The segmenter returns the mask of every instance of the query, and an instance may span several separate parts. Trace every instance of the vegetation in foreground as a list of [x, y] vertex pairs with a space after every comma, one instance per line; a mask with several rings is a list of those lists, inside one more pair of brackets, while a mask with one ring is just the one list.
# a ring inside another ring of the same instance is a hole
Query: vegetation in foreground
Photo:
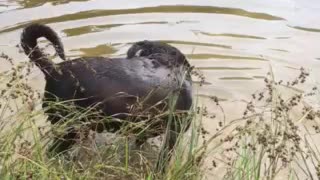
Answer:
[[[29, 63], [14, 64], [8, 56], [2, 54], [1, 59], [6, 60], [12, 64], [12, 70], [0, 73], [0, 96], [0, 177], [7, 179], [144, 179], [148, 180], [161, 179], [179, 180], [184, 179], [206, 179], [206, 174], [210, 171], [214, 178], [216, 173], [223, 179], [276, 179], [280, 176], [289, 179], [316, 179], [320, 177], [320, 154], [314, 137], [319, 131], [320, 112], [304, 102], [305, 97], [314, 97], [317, 92], [316, 86], [307, 93], [299, 91], [291, 94], [279, 91], [280, 88], [294, 89], [299, 85], [304, 83], [309, 74], [303, 69], [298, 77], [291, 82], [276, 81], [271, 71], [265, 80], [266, 88], [253, 94], [251, 99], [247, 101], [247, 105], [242, 117], [232, 120], [217, 116], [212, 112], [217, 111], [195, 105], [188, 118], [193, 118], [191, 127], [185, 135], [181, 135], [173, 154], [173, 159], [169, 162], [164, 159], [157, 159], [158, 155], [165, 147], [161, 146], [161, 136], [159, 142], [148, 142], [138, 148], [134, 143], [134, 139], [140, 134], [135, 134], [130, 131], [131, 125], [115, 135], [99, 135], [91, 131], [88, 138], [81, 138], [75, 147], [66, 156], [47, 157], [47, 148], [56, 133], [63, 130], [59, 127], [53, 127], [45, 121], [45, 116], [40, 106], [41, 93], [36, 91], [29, 86], [29, 78], [33, 65]], [[220, 123], [216, 132], [208, 132], [202, 124], [202, 120], [208, 118]], [[77, 117], [89, 115], [90, 110], [76, 111], [71, 115], [67, 117], [73, 122]], [[165, 168], [165, 172], [159, 174], [154, 170], [155, 166], [160, 161]], [[223, 104], [218, 98], [213, 96], [212, 100], [223, 114]], [[203, 77], [196, 71], [194, 75], [199, 76], [203, 82]], [[207, 158], [212, 159], [210, 166], [206, 162]], [[73, 108], [61, 103], [62, 108]]]

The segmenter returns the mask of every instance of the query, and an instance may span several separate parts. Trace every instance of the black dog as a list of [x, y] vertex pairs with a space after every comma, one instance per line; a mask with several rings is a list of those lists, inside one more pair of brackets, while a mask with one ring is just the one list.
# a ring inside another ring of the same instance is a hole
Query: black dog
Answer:
[[178, 49], [168, 44], [156, 41], [150, 41], [144, 40], [146, 41], [142, 41], [132, 44], [134, 45], [128, 49], [127, 54], [127, 58], [140, 57], [147, 57], [153, 54], [165, 54], [169, 55], [174, 59], [159, 59], [157, 60], [163, 64], [163, 65], [172, 66], [185, 66], [189, 68], [191, 67], [186, 58]]
[[[128, 52], [128, 58], [115, 58], [93, 57], [79, 58], [57, 64], [55, 64], [48, 59], [37, 46], [37, 38], [44, 37], [52, 43], [57, 53], [61, 59], [65, 60], [64, 48], [57, 34], [48, 26], [38, 24], [34, 24], [25, 28], [21, 36], [21, 44], [25, 52], [29, 57], [41, 70], [44, 73], [46, 82], [44, 98], [42, 106], [48, 116], [48, 120], [53, 124], [64, 122], [64, 117], [70, 112], [66, 109], [52, 107], [51, 102], [72, 101], [75, 106], [82, 108], [92, 107], [103, 116], [111, 116], [115, 119], [121, 119], [116, 121], [111, 121], [100, 123], [93, 121], [89, 126], [94, 130], [100, 132], [105, 129], [112, 132], [120, 130], [126, 120], [139, 121], [138, 117], [132, 119], [132, 108], [139, 100], [143, 100], [143, 104], [139, 112], [147, 112], [153, 114], [168, 109], [169, 95], [176, 95], [177, 99], [174, 107], [175, 111], [184, 113], [189, 110], [192, 104], [192, 95], [191, 78], [188, 69], [189, 65], [183, 54], [177, 49], [167, 44], [147, 41], [138, 42], [131, 47]], [[50, 150], [59, 153], [68, 149], [76, 142], [75, 140], [79, 133], [71, 126], [62, 138], [57, 138], [54, 142]], [[173, 122], [171, 128], [171, 134], [169, 138], [169, 149], [172, 149], [176, 141], [177, 135], [182, 132], [177, 122]], [[164, 132], [160, 130], [146, 137], [159, 135]], [[160, 124], [164, 127], [166, 127], [167, 120], [163, 120]], [[79, 121], [87, 121], [85, 118]]]

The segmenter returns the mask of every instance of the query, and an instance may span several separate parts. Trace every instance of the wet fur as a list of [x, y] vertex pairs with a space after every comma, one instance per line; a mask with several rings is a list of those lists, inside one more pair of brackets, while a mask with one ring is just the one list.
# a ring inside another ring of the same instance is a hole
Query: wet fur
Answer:
[[182, 53], [176, 48], [168, 44], [162, 42], [156, 41], [149, 41], [145, 40], [143, 41], [137, 42], [132, 45], [127, 52], [127, 58], [140, 57], [147, 57], [151, 55], [160, 54], [164, 54], [169, 56], [173, 58], [169, 58], [157, 59], [159, 60], [157, 61], [166, 66], [174, 66], [178, 67], [183, 66], [190, 68], [190, 65], [187, 60], [183, 53]]
[[[29, 57], [41, 70], [45, 76], [46, 83], [43, 101], [43, 106], [50, 122], [54, 124], [60, 123], [64, 121], [64, 117], [70, 112], [66, 109], [60, 108], [50, 108], [52, 102], [56, 102], [72, 100], [77, 107], [86, 108], [95, 106], [96, 110], [101, 112], [101, 116], [112, 116], [116, 118], [124, 120], [130, 116], [130, 105], [134, 105], [138, 101], [145, 98], [152, 92], [150, 98], [146, 99], [143, 104], [143, 110], [148, 110], [149, 113], [156, 113], [158, 108], [162, 108], [167, 109], [168, 95], [178, 93], [178, 99], [175, 107], [177, 111], [188, 111], [192, 104], [192, 87], [190, 74], [185, 80], [185, 73], [189, 65], [184, 56], [180, 51], [173, 47], [162, 43], [147, 41], [138, 42], [129, 49], [127, 58], [116, 58], [94, 57], [78, 58], [60, 63], [56, 64], [47, 59], [37, 46], [37, 39], [40, 37], [45, 37], [53, 44], [59, 56], [64, 60], [65, 56], [63, 46], [57, 34], [48, 26], [38, 24], [34, 24], [25, 28], [21, 36], [21, 44], [25, 52]], [[53, 144], [50, 150], [57, 153], [63, 152], [71, 147], [77, 141], [78, 133], [73, 127], [69, 127], [63, 136], [56, 139]], [[121, 129], [123, 123], [120, 121], [97, 123], [93, 121], [89, 126], [94, 130], [100, 132], [104, 130], [115, 132]], [[176, 134], [170, 137], [170, 150], [176, 141]], [[172, 127], [177, 134], [181, 132], [179, 127]], [[150, 136], [156, 136], [164, 132], [158, 131]], [[155, 107], [157, 108], [151, 108], [160, 101], [164, 101]], [[79, 121], [87, 121], [87, 119], [82, 119]]]

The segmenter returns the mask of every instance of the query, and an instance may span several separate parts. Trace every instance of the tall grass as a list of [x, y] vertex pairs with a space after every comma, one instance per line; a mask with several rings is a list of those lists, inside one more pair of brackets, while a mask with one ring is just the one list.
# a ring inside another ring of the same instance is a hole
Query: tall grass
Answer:
[[[265, 88], [252, 94], [252, 98], [248, 100], [242, 116], [235, 119], [227, 119], [223, 106], [218, 97], [212, 96], [211, 99], [223, 116], [214, 116], [213, 110], [199, 105], [196, 97], [194, 107], [187, 116], [173, 122], [184, 122], [192, 119], [190, 129], [184, 134], [180, 134], [170, 161], [166, 149], [166, 136], [170, 135], [168, 125], [165, 135], [150, 140], [141, 146], [135, 144], [136, 139], [144, 136], [147, 131], [154, 131], [154, 126], [149, 123], [155, 121], [130, 122], [119, 132], [115, 134], [106, 133], [98, 134], [87, 129], [87, 124], [77, 123], [77, 120], [85, 117], [89, 119], [98, 119], [102, 121], [112, 121], [111, 117], [100, 117], [91, 107], [86, 109], [75, 108], [70, 102], [60, 102], [51, 104], [50, 108], [59, 108], [68, 109], [70, 113], [65, 116], [65, 123], [54, 126], [48, 123], [41, 107], [41, 94], [30, 87], [28, 78], [32, 70], [32, 64], [28, 63], [14, 64], [12, 59], [2, 53], [1, 57], [11, 63], [12, 69], [0, 74], [0, 134], [0, 178], [5, 179], [143, 179], [149, 180], [160, 179], [177, 180], [186, 179], [195, 180], [216, 178], [216, 174], [223, 179], [253, 180], [264, 179], [316, 179], [320, 177], [320, 152], [317, 141], [319, 130], [320, 111], [309, 105], [304, 101], [305, 97], [316, 97], [317, 90], [316, 86], [308, 92], [294, 91], [297, 87], [305, 82], [309, 74], [302, 68], [297, 78], [289, 82], [283, 82], [275, 79], [271, 69], [265, 80]], [[76, 145], [66, 154], [62, 156], [48, 156], [47, 150], [55, 136], [62, 133], [71, 123], [82, 133]], [[207, 132], [202, 120], [208, 118], [220, 123], [217, 132]], [[204, 76], [195, 71], [193, 75], [198, 76], [201, 82], [205, 81]], [[174, 109], [170, 109], [169, 119], [172, 123]], [[156, 170], [156, 165], [164, 167], [164, 171], [160, 172]], [[207, 158], [214, 159], [208, 166]]]
[[[316, 173], [319, 165], [316, 143], [311, 148], [309, 140], [312, 134], [317, 133], [319, 117], [319, 112], [305, 102], [304, 100], [306, 96], [315, 95], [316, 86], [308, 93], [304, 93], [300, 91], [291, 92], [295, 87], [304, 83], [309, 74], [305, 69], [301, 68], [300, 74], [297, 78], [290, 82], [285, 83], [281, 81], [276, 81], [271, 69], [265, 81], [266, 86], [264, 90], [252, 94], [252, 99], [248, 101], [246, 109], [243, 114], [242, 120], [235, 129], [234, 134], [226, 137], [224, 141], [233, 145], [233, 147], [227, 150], [229, 155], [232, 156], [229, 162], [225, 179], [246, 179], [250, 180], [267, 179], [299, 179], [301, 178], [314, 179], [318, 178]], [[308, 120], [314, 126], [307, 126], [302, 123]], [[285, 89], [281, 91], [281, 87]]]
[[[0, 157], [1, 163], [0, 172], [0, 176], [9, 179], [123, 179], [198, 179], [201, 169], [197, 151], [199, 134], [199, 123], [193, 121], [190, 128], [191, 136], [179, 135], [175, 150], [171, 152], [166, 151], [166, 136], [161, 140], [154, 138], [153, 141], [159, 141], [156, 143], [149, 142], [137, 147], [133, 141], [149, 131], [158, 131], [154, 127], [156, 120], [167, 114], [161, 114], [157, 115], [156, 119], [150, 119], [140, 122], [130, 122], [113, 136], [105, 133], [101, 135], [88, 129], [86, 122], [79, 123], [78, 119], [87, 118], [89, 123], [90, 119], [98, 119], [102, 122], [114, 120], [112, 118], [99, 116], [93, 107], [83, 109], [75, 108], [70, 101], [51, 103], [49, 108], [58, 108], [67, 110], [69, 113], [62, 117], [65, 122], [55, 126], [45, 121], [46, 117], [41, 106], [41, 94], [30, 87], [28, 78], [32, 70], [32, 64], [28, 63], [12, 64], [12, 69], [8, 71], [1, 73], [0, 78], [3, 82], [1, 85], [0, 140]], [[62, 133], [71, 125], [80, 131], [80, 138], [74, 147], [63, 156], [48, 156], [48, 148], [57, 134]], [[182, 128], [186, 128], [184, 124], [191, 119], [197, 118], [195, 114], [191, 109], [188, 115], [179, 120], [174, 115], [174, 109], [169, 109], [169, 121], [182, 123]], [[157, 163], [164, 167], [164, 171], [158, 172], [155, 166]], [[11, 62], [12, 60], [8, 57], [2, 54], [2, 58]], [[170, 123], [168, 123], [167, 131], [166, 135], [170, 135], [169, 131]], [[168, 161], [169, 153], [173, 154], [172, 160]], [[164, 145], [160, 146], [162, 141]], [[157, 158], [161, 154], [161, 158]], [[138, 114], [142, 116], [145, 114]]]

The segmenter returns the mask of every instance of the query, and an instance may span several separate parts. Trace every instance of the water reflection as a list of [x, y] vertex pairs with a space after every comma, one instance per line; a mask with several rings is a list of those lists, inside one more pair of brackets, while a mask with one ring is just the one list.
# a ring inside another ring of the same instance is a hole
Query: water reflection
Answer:
[[200, 32], [202, 31], [198, 32], [204, 35], [211, 36], [223, 36], [227, 37], [242, 38], [257, 39], [265, 40], [267, 38], [256, 36], [251, 35], [237, 34], [226, 33], [216, 34], [205, 32]]
[[[68, 29], [64, 29], [63, 32], [68, 36], [76, 36], [80, 35], [85, 34], [96, 32], [100, 32], [105, 30], [110, 29], [114, 27], [117, 27], [127, 25], [131, 25], [129, 24], [107, 24], [105, 25], [91, 25], [74, 28]], [[139, 23], [132, 23], [132, 25], [139, 24], [167, 24], [170, 22], [143, 22]]]
[[22, 0], [16, 1], [18, 4], [24, 8], [30, 8], [40, 6], [46, 3], [51, 3], [49, 4], [56, 5], [65, 4], [75, 1], [75, 2], [90, 1], [88, 0], [45, 0], [47, 1], [39, 0]]
[[104, 55], [113, 54], [117, 52], [117, 50], [111, 46], [105, 45], [97, 45], [99, 46], [88, 48], [82, 48], [69, 50], [72, 52], [76, 51], [81, 52], [80, 56], [89, 56], [87, 57], [94, 56], [100, 56]]
[[312, 32], [318, 32], [319, 34], [320, 30], [320, 29], [313, 28], [309, 28], [297, 26], [289, 26], [288, 24], [288, 28], [289, 27], [300, 30]]
[[218, 54], [187, 54], [187, 57], [191, 59], [220, 59], [239, 60], [246, 60], [263, 61], [268, 61], [267, 59], [256, 57], [252, 57], [238, 56], [234, 56]]
[[[46, 23], [44, 24], [76, 20], [105, 16], [118, 15], [129, 14], [152, 13], [205, 13], [220, 14], [224, 14], [240, 16], [252, 18], [256, 19], [271, 20], [284, 20], [283, 18], [271, 15], [264, 13], [259, 13], [246, 11], [242, 9], [234, 8], [228, 8], [209, 6], [181, 6], [166, 6], [148, 7], [128, 9], [104, 10], [94, 10], [86, 11], [49, 18], [35, 20], [32, 22], [41, 23]], [[16, 26], [4, 28], [0, 31], [0, 33], [12, 31], [24, 27], [31, 22], [23, 22]]]

